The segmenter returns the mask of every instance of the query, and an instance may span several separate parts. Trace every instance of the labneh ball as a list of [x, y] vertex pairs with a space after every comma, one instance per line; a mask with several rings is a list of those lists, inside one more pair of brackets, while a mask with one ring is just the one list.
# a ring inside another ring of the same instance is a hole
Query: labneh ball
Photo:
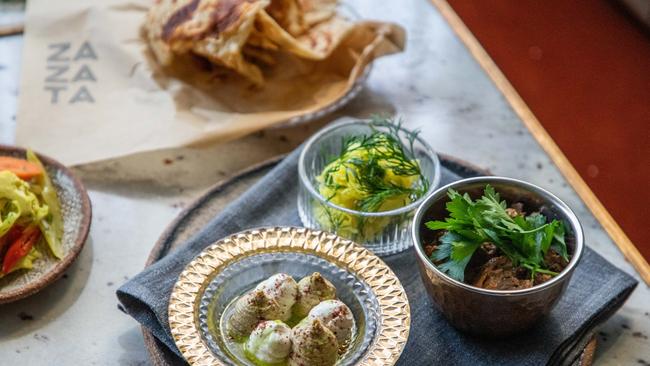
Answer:
[[281, 321], [277, 320], [275, 321], [264, 321], [260, 322], [251, 334], [248, 340], [245, 344], [245, 351], [259, 361], [266, 364], [274, 364], [283, 362], [290, 355], [292, 342], [291, 337], [292, 331], [286, 324]]
[[281, 313], [279, 304], [273, 299], [268, 296], [261, 290], [254, 290], [239, 298], [235, 304], [233, 312], [228, 320], [227, 327], [228, 336], [238, 340], [248, 336], [261, 320], [277, 319]]
[[304, 318], [292, 331], [292, 335], [293, 341], [291, 354], [289, 358], [289, 366], [331, 366], [336, 363], [338, 356], [338, 344], [335, 335], [317, 319]]
[[342, 302], [338, 300], [325, 300], [310, 310], [308, 318], [313, 319], [317, 319], [335, 335], [339, 344], [342, 345], [351, 338], [354, 325], [354, 319], [351, 310]]
[[314, 272], [313, 274], [302, 279], [298, 283], [298, 300], [294, 308], [295, 315], [301, 318], [307, 316], [310, 310], [324, 300], [331, 300], [335, 298], [336, 292], [336, 288], [318, 272]]
[[298, 285], [294, 279], [287, 274], [280, 273], [270, 277], [266, 280], [258, 284], [255, 289], [263, 291], [268, 297], [274, 300], [279, 304], [280, 310], [280, 315], [277, 319], [286, 322], [291, 316], [292, 312], [292, 308], [296, 302], [298, 294]]

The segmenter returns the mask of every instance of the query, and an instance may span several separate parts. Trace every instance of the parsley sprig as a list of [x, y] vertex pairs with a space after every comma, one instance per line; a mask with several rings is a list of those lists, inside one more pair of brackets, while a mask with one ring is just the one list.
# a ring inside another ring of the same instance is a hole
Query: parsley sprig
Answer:
[[485, 242], [491, 242], [516, 265], [529, 269], [532, 279], [538, 272], [554, 276], [558, 274], [547, 269], [544, 257], [551, 248], [568, 261], [568, 255], [565, 240], [565, 228], [562, 222], [555, 219], [548, 223], [546, 217], [538, 212], [527, 216], [519, 215], [512, 217], [506, 212], [507, 202], [500, 200], [499, 194], [488, 184], [484, 190], [484, 195], [474, 202], [468, 194], [462, 195], [451, 188], [448, 192], [449, 202], [445, 205], [450, 216], [443, 221], [430, 221], [424, 224], [431, 230], [446, 230], [440, 238], [438, 248], [432, 253], [431, 258], [434, 262], [441, 262], [438, 267], [455, 279], [463, 282], [465, 269], [475, 251]]

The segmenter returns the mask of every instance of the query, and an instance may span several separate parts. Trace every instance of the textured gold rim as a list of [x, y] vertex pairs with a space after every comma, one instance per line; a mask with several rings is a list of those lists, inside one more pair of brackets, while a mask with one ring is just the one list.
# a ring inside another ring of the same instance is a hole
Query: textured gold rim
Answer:
[[224, 365], [221, 360], [215, 357], [203, 340], [198, 327], [197, 310], [199, 306], [200, 295], [212, 278], [231, 263], [253, 255], [275, 252], [298, 252], [316, 255], [352, 272], [369, 285], [378, 300], [380, 316], [377, 335], [363, 359], [357, 365], [370, 366], [380, 366], [393, 365], [399, 357], [407, 341], [410, 327], [410, 308], [406, 294], [400, 282], [391, 269], [378, 257], [368, 250], [353, 242], [329, 233], [302, 228], [282, 227], [249, 230], [229, 236], [216, 242], [208, 247], [189, 264], [180, 275], [172, 291], [168, 311], [171, 332], [177, 346], [187, 361], [192, 365]]

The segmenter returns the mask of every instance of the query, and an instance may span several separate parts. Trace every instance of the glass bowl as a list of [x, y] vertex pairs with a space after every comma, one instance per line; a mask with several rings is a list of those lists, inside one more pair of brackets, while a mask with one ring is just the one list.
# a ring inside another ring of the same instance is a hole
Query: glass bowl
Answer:
[[399, 357], [407, 341], [410, 327], [410, 309], [404, 289], [392, 270], [379, 258], [358, 244], [329, 233], [293, 227], [273, 227], [253, 229], [231, 235], [209, 246], [190, 262], [179, 276], [170, 297], [168, 316], [171, 333], [178, 348], [190, 365], [209, 366], [231, 365], [254, 366], [244, 355], [242, 346], [226, 335], [224, 323], [232, 313], [231, 303], [261, 282], [276, 273], [285, 273], [297, 280], [314, 272], [319, 272], [337, 287], [336, 296], [350, 308], [356, 324], [351, 342], [338, 359], [336, 366], [352, 366], [393, 365]]
[[201, 333], [211, 351], [224, 359], [235, 360], [234, 364], [256, 366], [247, 359], [242, 346], [227, 335], [226, 323], [233, 313], [235, 301], [264, 280], [277, 273], [286, 273], [297, 281], [315, 272], [319, 272], [337, 288], [336, 297], [349, 307], [355, 320], [352, 339], [345, 353], [341, 355], [337, 366], [355, 365], [362, 359], [376, 335], [378, 321], [380, 317], [378, 300], [369, 285], [361, 280], [352, 272], [313, 254], [293, 252], [273, 252], [257, 254], [234, 262], [212, 280], [201, 297], [199, 311], [199, 324]]
[[[298, 162], [299, 176], [298, 211], [303, 225], [310, 228], [333, 232], [340, 236], [358, 242], [378, 255], [383, 256], [399, 253], [411, 247], [413, 243], [410, 233], [410, 226], [416, 209], [427, 196], [437, 188], [440, 180], [440, 162], [434, 150], [418, 136], [413, 142], [414, 158], [418, 160], [422, 175], [430, 180], [428, 190], [414, 202], [394, 210], [375, 212], [364, 212], [336, 205], [324, 197], [319, 193], [317, 177], [331, 161], [330, 157], [340, 155], [343, 139], [352, 135], [369, 134], [374, 130], [387, 131], [386, 127], [374, 125], [370, 120], [352, 120], [333, 124], [319, 131], [306, 142]], [[350, 225], [344, 228], [337, 224], [337, 218], [343, 217], [347, 220], [356, 224], [353, 230]], [[410, 131], [400, 127], [399, 137], [406, 146], [410, 146], [406, 136]]]

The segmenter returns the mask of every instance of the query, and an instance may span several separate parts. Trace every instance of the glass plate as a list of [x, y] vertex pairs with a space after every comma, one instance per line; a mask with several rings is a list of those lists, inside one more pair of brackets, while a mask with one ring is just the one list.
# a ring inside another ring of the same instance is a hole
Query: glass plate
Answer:
[[333, 234], [301, 228], [276, 227], [250, 230], [223, 239], [208, 247], [191, 262], [180, 275], [170, 297], [169, 314], [169, 323], [176, 345], [189, 363], [193, 365], [248, 365], [239, 346], [224, 337], [221, 324], [221, 318], [231, 302], [272, 274], [284, 272], [298, 279], [316, 271], [320, 272], [336, 286], [338, 298], [348, 305], [352, 311], [357, 325], [356, 334], [347, 352], [341, 356], [337, 365], [392, 365], [397, 361], [406, 343], [410, 326], [410, 310], [407, 297], [401, 284], [390, 268], [379, 258], [366, 249], [351, 241], [343, 239]]

